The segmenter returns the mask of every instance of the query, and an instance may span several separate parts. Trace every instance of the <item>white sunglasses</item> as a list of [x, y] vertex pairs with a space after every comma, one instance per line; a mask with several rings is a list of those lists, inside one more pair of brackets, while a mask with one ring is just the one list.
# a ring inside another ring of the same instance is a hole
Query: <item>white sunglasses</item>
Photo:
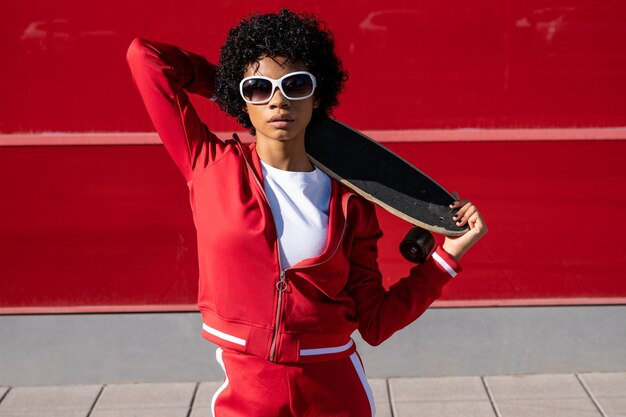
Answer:
[[269, 102], [273, 96], [277, 87], [280, 90], [282, 95], [289, 100], [297, 101], [306, 99], [310, 97], [314, 94], [316, 87], [316, 79], [314, 75], [306, 71], [299, 71], [289, 73], [276, 80], [265, 76], [252, 76], [244, 78], [240, 83], [240, 94], [246, 102], [253, 104], [264, 104]]

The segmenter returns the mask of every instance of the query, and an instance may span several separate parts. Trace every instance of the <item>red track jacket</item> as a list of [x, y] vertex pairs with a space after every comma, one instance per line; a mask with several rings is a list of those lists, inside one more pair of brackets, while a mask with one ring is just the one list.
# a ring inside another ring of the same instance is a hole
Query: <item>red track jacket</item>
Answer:
[[188, 97], [187, 92], [212, 97], [214, 67], [205, 58], [170, 45], [135, 39], [129, 47], [127, 58], [134, 79], [150, 116], [166, 148], [187, 180], [197, 236], [200, 274], [198, 304], [203, 320], [203, 336], [218, 345], [281, 363], [311, 362], [349, 356], [355, 348], [350, 336], [357, 328], [366, 342], [377, 345], [419, 317], [441, 293], [441, 288], [461, 269], [441, 247], [424, 264], [411, 268], [410, 274], [385, 291], [377, 262], [377, 240], [382, 236], [373, 205], [333, 180], [330, 203], [328, 238], [325, 249], [319, 257], [304, 260], [285, 270], [280, 265], [276, 231], [271, 211], [265, 195], [259, 159], [254, 144], [242, 144], [236, 137], [224, 142], [217, 138], [199, 118]]

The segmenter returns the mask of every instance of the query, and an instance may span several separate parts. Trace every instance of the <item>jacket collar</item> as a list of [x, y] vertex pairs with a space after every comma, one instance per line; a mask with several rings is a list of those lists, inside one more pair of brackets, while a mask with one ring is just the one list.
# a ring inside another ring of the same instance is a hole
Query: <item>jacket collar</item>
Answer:
[[[347, 220], [348, 202], [351, 196], [355, 196], [355, 193], [335, 179], [331, 177], [331, 191], [329, 211], [328, 239], [326, 247], [322, 254], [318, 257], [304, 260], [293, 267], [302, 267], [321, 262], [323, 262], [335, 253], [337, 248], [341, 243]], [[250, 163], [254, 172], [252, 174], [256, 176], [262, 188], [264, 185], [261, 162], [256, 149], [256, 143], [243, 145], [235, 134], [235, 140], [239, 143], [241, 151], [247, 154], [242, 156], [247, 159]]]

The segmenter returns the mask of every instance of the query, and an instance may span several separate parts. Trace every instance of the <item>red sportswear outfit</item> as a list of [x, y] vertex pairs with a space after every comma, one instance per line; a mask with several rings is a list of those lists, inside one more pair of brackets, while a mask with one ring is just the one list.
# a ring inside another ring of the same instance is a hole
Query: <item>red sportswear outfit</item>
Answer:
[[304, 260], [286, 269], [281, 268], [275, 225], [264, 190], [261, 166], [254, 144], [242, 144], [236, 137], [225, 142], [218, 139], [199, 118], [186, 93], [212, 97], [213, 66], [202, 57], [173, 46], [136, 39], [129, 48], [127, 57], [134, 79], [153, 122], [166, 148], [187, 180], [193, 216], [197, 231], [200, 278], [198, 304], [203, 320], [203, 336], [218, 345], [218, 359], [225, 368], [226, 381], [213, 400], [217, 417], [242, 416], [373, 416], [373, 401], [351, 335], [357, 328], [366, 342], [376, 346], [419, 317], [440, 294], [442, 288], [461, 268], [441, 247], [424, 264], [411, 268], [410, 274], [385, 291], [377, 262], [377, 240], [382, 236], [373, 205], [333, 180], [330, 201], [327, 245], [320, 256]]

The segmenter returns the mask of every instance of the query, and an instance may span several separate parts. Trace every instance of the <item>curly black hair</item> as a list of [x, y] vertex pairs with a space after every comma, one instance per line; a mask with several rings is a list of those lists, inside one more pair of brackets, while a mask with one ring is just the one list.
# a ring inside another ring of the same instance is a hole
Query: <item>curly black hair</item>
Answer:
[[267, 56], [271, 58], [282, 57], [291, 62], [302, 61], [317, 80], [316, 96], [320, 104], [313, 112], [312, 121], [317, 121], [329, 116], [338, 103], [338, 97], [347, 79], [347, 74], [334, 50], [334, 37], [323, 22], [315, 16], [283, 9], [274, 14], [255, 14], [241, 21], [239, 25], [231, 29], [222, 48], [217, 68], [216, 101], [222, 110], [235, 117], [240, 124], [254, 135], [256, 132], [247, 113], [244, 111], [245, 103], [239, 93], [239, 84], [246, 69], [262, 57]]

